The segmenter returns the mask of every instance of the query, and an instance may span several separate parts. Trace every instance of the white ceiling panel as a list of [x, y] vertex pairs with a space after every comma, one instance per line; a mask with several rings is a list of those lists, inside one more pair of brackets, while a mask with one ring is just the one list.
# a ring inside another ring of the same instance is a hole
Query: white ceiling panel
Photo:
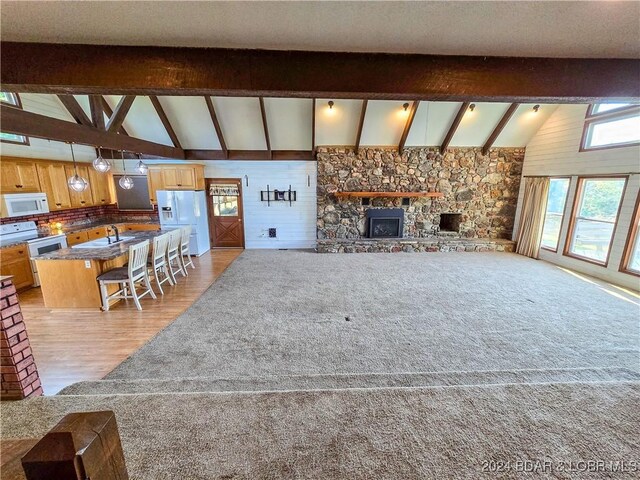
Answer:
[[334, 106], [330, 109], [327, 103], [332, 99], [317, 99], [316, 104], [316, 145], [354, 145], [362, 106], [362, 100], [344, 100], [342, 99], [334, 100]]
[[217, 150], [221, 148], [219, 140], [216, 134], [215, 128], [205, 101], [204, 97], [200, 96], [162, 96], [159, 100], [183, 148], [190, 149], [212, 149]]
[[212, 99], [222, 131], [227, 148], [241, 150], [265, 150], [267, 149], [259, 102], [259, 98], [231, 97], [212, 97]]
[[264, 101], [271, 148], [275, 150], [311, 150], [312, 146], [312, 115], [313, 101], [309, 99], [265, 98]]
[[474, 111], [468, 109], [463, 118], [450, 143], [450, 146], [467, 147], [478, 146], [482, 146], [486, 141], [510, 105], [509, 103], [476, 103]]
[[440, 146], [461, 104], [460, 102], [421, 102], [416, 113], [415, 117], [406, 142], [406, 146]]
[[362, 146], [391, 146], [398, 145], [410, 111], [410, 106], [406, 111], [403, 107], [404, 101], [372, 100], [368, 102], [360, 144]]
[[545, 104], [541, 104], [538, 112], [533, 111], [534, 104], [521, 104], [504, 128], [494, 143], [493, 147], [523, 147], [527, 145], [542, 125], [558, 107], [558, 105]]
[[[154, 108], [150, 100], [147, 96], [137, 96], [125, 118], [123, 125], [130, 136], [166, 145], [173, 146], [173, 144]], [[121, 96], [117, 95], [106, 95], [105, 98], [113, 111], [120, 100]]]
[[73, 117], [68, 112], [62, 103], [56, 95], [48, 94], [38, 94], [27, 93], [19, 95], [24, 110], [67, 121], [74, 121]]

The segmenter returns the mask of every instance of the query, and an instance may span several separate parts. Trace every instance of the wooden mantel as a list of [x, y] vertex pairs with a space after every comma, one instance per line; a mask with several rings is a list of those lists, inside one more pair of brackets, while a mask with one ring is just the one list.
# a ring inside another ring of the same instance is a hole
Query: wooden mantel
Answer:
[[344, 191], [334, 193], [338, 198], [353, 197], [365, 197], [369, 198], [390, 197], [396, 198], [398, 197], [405, 198], [412, 197], [412, 198], [419, 197], [430, 197], [437, 198], [445, 196], [440, 192], [356, 192]]

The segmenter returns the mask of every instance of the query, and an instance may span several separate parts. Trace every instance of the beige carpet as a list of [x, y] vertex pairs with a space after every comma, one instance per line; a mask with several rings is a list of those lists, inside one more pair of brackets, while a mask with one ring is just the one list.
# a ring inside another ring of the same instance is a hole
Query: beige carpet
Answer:
[[[570, 474], [560, 471], [568, 462], [638, 460], [640, 456], [639, 416], [640, 412], [640, 383], [618, 383], [511, 385], [318, 391], [312, 392], [174, 394], [98, 396], [58, 396], [2, 405], [2, 435], [14, 437], [45, 433], [65, 412], [113, 409], [116, 413], [131, 479], [377, 479], [578, 478], [637, 478], [637, 474]], [[517, 462], [549, 462], [547, 474], [516, 474]], [[513, 470], [499, 475], [482, 467], [495, 468], [490, 462], [511, 462]]]

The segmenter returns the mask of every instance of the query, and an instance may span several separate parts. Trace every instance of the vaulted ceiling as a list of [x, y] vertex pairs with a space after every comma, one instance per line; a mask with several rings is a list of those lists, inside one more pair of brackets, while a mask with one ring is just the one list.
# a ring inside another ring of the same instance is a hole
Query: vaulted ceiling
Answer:
[[[421, 102], [417, 103], [394, 100], [372, 100], [322, 99], [184, 96], [134, 96], [127, 102], [119, 95], [104, 95], [101, 100], [105, 129], [112, 128], [121, 134], [159, 144], [199, 153], [190, 158], [205, 160], [225, 157], [221, 151], [244, 152], [242, 158], [264, 159], [263, 153], [269, 150], [290, 152], [289, 158], [311, 159], [314, 147], [329, 145], [399, 147], [404, 138], [404, 146], [441, 146], [448, 136], [450, 147], [483, 147], [505, 117], [506, 121], [491, 144], [495, 147], [524, 147], [558, 105], [543, 104], [534, 112], [534, 104], [513, 104], [477, 102], [472, 109], [460, 102]], [[24, 110], [73, 123], [91, 122], [92, 114], [89, 95], [64, 96], [26, 93], [21, 95]], [[2, 144], [2, 155], [29, 157], [42, 157], [44, 149], [48, 158], [68, 159], [68, 147], [61, 143], [32, 137], [30, 146]], [[93, 147], [76, 148], [78, 158], [89, 161], [95, 157]], [[124, 113], [121, 103], [127, 103], [127, 109], [120, 126], [111, 122], [115, 112]], [[75, 102], [81, 112], [70, 108]]]

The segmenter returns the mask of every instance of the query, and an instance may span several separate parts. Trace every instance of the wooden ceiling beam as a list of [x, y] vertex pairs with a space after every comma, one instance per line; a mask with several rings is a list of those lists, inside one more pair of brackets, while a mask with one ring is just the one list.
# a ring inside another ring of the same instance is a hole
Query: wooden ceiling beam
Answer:
[[206, 95], [204, 98], [210, 114], [216, 133], [218, 139], [221, 146], [222, 151], [224, 152], [225, 158], [228, 158], [228, 150], [223, 134], [222, 129], [216, 114], [215, 109], [210, 96]]
[[266, 143], [268, 153], [270, 158], [272, 158], [272, 153], [269, 133], [267, 121], [266, 116], [266, 112], [263, 98], [259, 96], [259, 101], [263, 126]]
[[[2, 62], [0, 81], [6, 91], [66, 94], [208, 95], [323, 98], [465, 101], [560, 103], [591, 103], [603, 100], [633, 102], [640, 102], [640, 59], [547, 58], [471, 56], [233, 49], [1, 42]], [[380, 72], [394, 72], [381, 76]]]
[[417, 109], [421, 101], [417, 100], [411, 104], [407, 120], [404, 127], [399, 144], [399, 154], [402, 155], [407, 138], [416, 114]]
[[359, 151], [359, 149], [364, 122], [368, 103], [368, 99], [364, 99], [362, 104], [358, 127], [356, 136], [355, 145], [355, 149], [356, 155]]
[[66, 109], [76, 122], [76, 123], [81, 124], [87, 126], [93, 126], [92, 122], [86, 114], [76, 99], [73, 95], [57, 95], [57, 96], [63, 104]]
[[502, 131], [517, 109], [520, 104], [518, 103], [512, 103], [509, 107], [487, 140], [482, 149], [482, 154], [487, 155], [491, 147]]
[[187, 149], [185, 152], [185, 160], [222, 160], [226, 159], [235, 160], [258, 160], [269, 161], [267, 160], [280, 161], [284, 160], [291, 161], [311, 161], [315, 160], [314, 153], [310, 150], [272, 150], [271, 155], [265, 150], [228, 150], [227, 154], [221, 150], [207, 150]]
[[[113, 111], [104, 96], [101, 96], [102, 106], [104, 111], [108, 118], [111, 118], [113, 114]], [[118, 130], [118, 133], [121, 134], [129, 136], [129, 135], [127, 131], [123, 125], [122, 124]]]
[[123, 150], [151, 155], [164, 158], [185, 159], [184, 150], [110, 132], [96, 128], [70, 122], [37, 114], [31, 112], [0, 104], [0, 116], [2, 120], [2, 131], [5, 132], [58, 141], [75, 143], [93, 146], [100, 146], [106, 149]]
[[89, 95], [89, 104], [91, 113], [91, 117], [93, 126], [100, 130], [105, 130], [104, 114], [102, 104], [101, 95]]
[[[124, 95], [120, 100], [114, 111], [109, 115], [109, 119], [106, 126], [106, 130], [112, 133], [118, 132], [122, 126], [124, 120], [136, 97], [137, 96], [131, 95]], [[179, 148], [182, 148], [178, 145], [175, 145]]]
[[463, 102], [458, 111], [446, 135], [440, 148], [440, 153], [443, 154], [445, 153], [460, 123], [470, 104], [470, 102]]
[[178, 138], [163, 108], [157, 96], [151, 96], [149, 97], [162, 123], [174, 146], [178, 148], [182, 148]]

